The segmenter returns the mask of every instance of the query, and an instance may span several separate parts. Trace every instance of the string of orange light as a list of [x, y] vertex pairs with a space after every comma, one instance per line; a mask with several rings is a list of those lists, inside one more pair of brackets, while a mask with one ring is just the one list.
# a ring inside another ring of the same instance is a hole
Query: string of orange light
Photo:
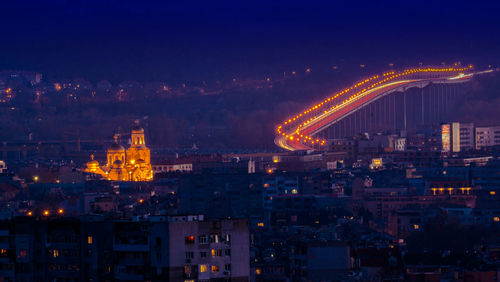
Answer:
[[[363, 80], [351, 86], [340, 91], [294, 116], [289, 118], [279, 125], [276, 129], [277, 134], [282, 136], [288, 140], [305, 144], [325, 146], [326, 140], [317, 138], [301, 133], [301, 130], [311, 124], [317, 119], [334, 111], [348, 104], [369, 90], [376, 87], [380, 87], [393, 81], [411, 75], [418, 74], [435, 73], [448, 75], [451, 73], [463, 72], [473, 69], [472, 64], [467, 67], [450, 67], [440, 68], [432, 67], [407, 69], [398, 73], [391, 71], [383, 73], [382, 76], [376, 75]], [[351, 94], [350, 96], [339, 103], [339, 99], [347, 95]], [[371, 82], [372, 83], [356, 92], [354, 91], [359, 88]]]

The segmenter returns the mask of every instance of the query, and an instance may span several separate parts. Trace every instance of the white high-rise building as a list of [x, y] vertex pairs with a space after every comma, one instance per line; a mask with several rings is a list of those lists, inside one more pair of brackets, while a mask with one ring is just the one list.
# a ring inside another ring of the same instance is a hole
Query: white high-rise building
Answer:
[[475, 143], [474, 124], [472, 123], [460, 123], [460, 131], [459, 135], [460, 141], [460, 150], [463, 151], [473, 150], [475, 147]]
[[452, 151], [455, 152], [460, 152], [461, 147], [460, 128], [460, 123], [456, 122], [454, 122], [451, 124], [452, 142]]
[[476, 149], [481, 149], [485, 147], [495, 146], [500, 145], [500, 126], [497, 126], [493, 127], [477, 127], [476, 130], [475, 138], [476, 143], [475, 145]]

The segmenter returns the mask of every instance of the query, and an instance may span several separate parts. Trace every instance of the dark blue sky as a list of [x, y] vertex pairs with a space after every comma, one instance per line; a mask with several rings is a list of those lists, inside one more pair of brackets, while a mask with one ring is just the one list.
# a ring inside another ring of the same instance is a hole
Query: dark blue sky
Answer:
[[459, 60], [477, 64], [500, 64], [500, 1], [245, 1], [187, 1], [121, 0], [16, 0], [1, 4], [0, 69], [23, 69], [40, 71], [53, 78], [70, 78], [82, 76], [92, 80], [103, 78], [114, 80], [132, 79], [144, 81], [166, 79], [207, 79], [236, 75], [253, 75], [309, 66], [318, 67], [343, 64], [381, 64], [387, 62], [410, 65], [420, 61], [428, 63]]

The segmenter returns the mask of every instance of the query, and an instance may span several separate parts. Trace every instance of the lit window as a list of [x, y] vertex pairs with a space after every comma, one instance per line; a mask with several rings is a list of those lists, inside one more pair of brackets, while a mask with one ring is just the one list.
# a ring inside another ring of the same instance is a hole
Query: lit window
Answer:
[[213, 243], [219, 243], [219, 235], [217, 234], [213, 234], [211, 235], [210, 236], [210, 242]]
[[194, 244], [195, 242], [195, 237], [193, 236], [188, 236], [186, 237], [185, 238], [185, 244]]
[[494, 196], [495, 194], [496, 196], [496, 191], [490, 191], [490, 195]]
[[418, 224], [416, 224], [413, 226], [415, 230], [418, 230], [420, 228]]
[[87, 242], [90, 246], [93, 242], [93, 237], [92, 236], [88, 236], [87, 238]]
[[211, 256], [213, 257], [222, 256], [222, 250], [220, 249], [212, 249], [211, 252]]
[[492, 219], [496, 222], [500, 222], [500, 217], [495, 217]]
[[208, 268], [206, 264], [201, 264], [199, 267], [199, 272], [202, 273], [207, 272]]
[[219, 272], [219, 266], [217, 265], [212, 265], [211, 268], [211, 272]]
[[262, 222], [260, 222], [256, 225], [259, 227], [264, 227], [264, 223]]

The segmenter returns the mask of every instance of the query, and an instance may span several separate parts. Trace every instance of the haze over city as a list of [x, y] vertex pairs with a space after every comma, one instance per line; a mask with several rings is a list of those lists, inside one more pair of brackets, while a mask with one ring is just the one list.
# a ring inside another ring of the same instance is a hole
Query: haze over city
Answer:
[[0, 279], [7, 281], [409, 281], [498, 281], [500, 276], [500, 93], [500, 3], [496, 1], [259, 1], [18, 0], [1, 3], [0, 70]]

